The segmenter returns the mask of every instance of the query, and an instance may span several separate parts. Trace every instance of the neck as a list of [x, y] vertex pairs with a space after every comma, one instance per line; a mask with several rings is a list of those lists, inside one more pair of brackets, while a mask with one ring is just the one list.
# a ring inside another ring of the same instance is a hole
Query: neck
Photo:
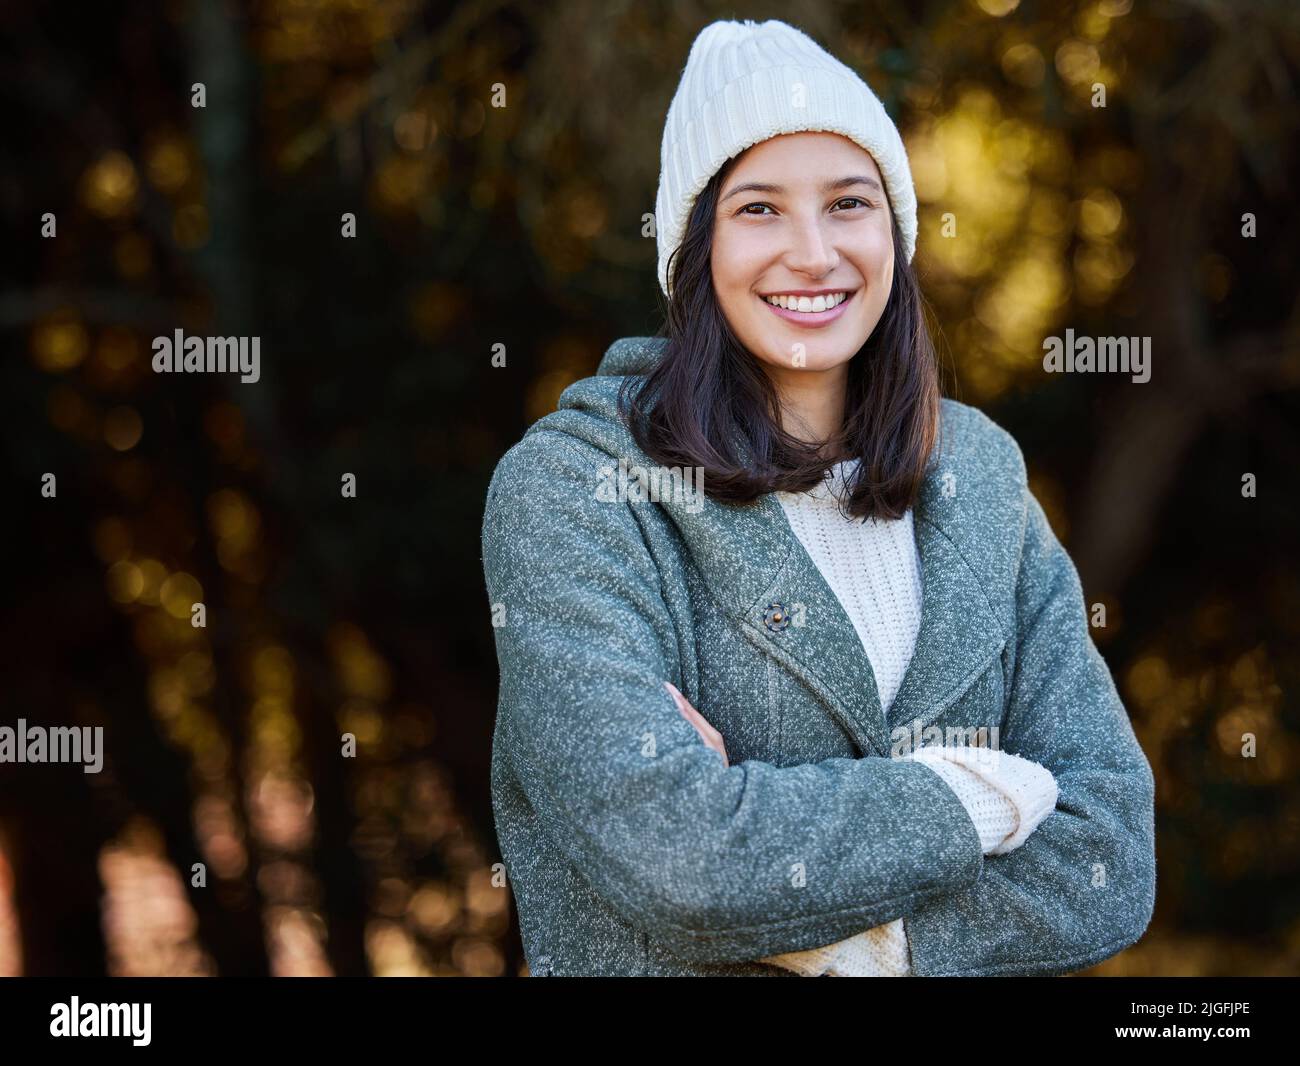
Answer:
[[848, 364], [841, 364], [825, 370], [815, 371], [804, 369], [765, 367], [777, 391], [781, 406], [782, 428], [798, 440], [830, 447], [843, 426]]

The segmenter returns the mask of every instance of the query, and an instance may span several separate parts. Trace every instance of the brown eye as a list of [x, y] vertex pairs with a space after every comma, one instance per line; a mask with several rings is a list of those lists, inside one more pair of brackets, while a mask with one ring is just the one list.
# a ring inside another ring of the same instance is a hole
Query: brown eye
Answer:
[[761, 203], [753, 203], [747, 205], [741, 209], [739, 213], [746, 213], [755, 214], [755, 212], [751, 212], [750, 208], [770, 208], [769, 205]]
[[847, 203], [851, 205], [847, 210], [853, 209], [859, 206], [870, 206], [867, 201], [857, 197], [845, 197], [837, 201], [837, 205]]

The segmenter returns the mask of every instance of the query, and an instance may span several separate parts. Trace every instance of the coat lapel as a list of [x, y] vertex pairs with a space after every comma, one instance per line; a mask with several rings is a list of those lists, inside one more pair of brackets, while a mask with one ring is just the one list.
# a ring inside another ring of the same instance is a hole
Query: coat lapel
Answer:
[[913, 654], [888, 715], [889, 728], [924, 729], [954, 703], [999, 654], [1008, 639], [999, 626], [981, 582], [944, 528], [935, 484], [928, 483], [914, 511], [914, 524], [922, 573], [922, 619]]

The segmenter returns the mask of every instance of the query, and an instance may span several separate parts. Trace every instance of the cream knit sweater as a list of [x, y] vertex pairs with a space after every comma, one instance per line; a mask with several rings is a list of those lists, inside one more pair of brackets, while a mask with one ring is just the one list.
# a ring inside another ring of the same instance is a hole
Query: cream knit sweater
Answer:
[[[857, 460], [835, 465], [822, 484], [805, 493], [776, 493], [792, 529], [843, 606], [866, 651], [876, 679], [882, 708], [887, 711], [899, 689], [912, 654], [920, 625], [922, 588], [911, 511], [898, 521], [849, 520], [839, 511], [839, 498]], [[979, 748], [931, 746], [903, 757], [926, 764], [947, 782], [967, 810], [979, 834], [985, 854], [1003, 854], [1019, 846], [1056, 805], [1056, 782], [1045, 768], [1008, 753]], [[910, 976], [910, 953], [901, 917], [831, 945], [762, 959], [807, 976]]]

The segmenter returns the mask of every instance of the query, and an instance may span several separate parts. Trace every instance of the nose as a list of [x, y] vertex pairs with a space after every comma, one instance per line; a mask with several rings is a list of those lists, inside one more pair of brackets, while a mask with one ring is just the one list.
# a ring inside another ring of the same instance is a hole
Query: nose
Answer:
[[786, 264], [790, 269], [814, 277], [822, 277], [834, 270], [838, 263], [838, 253], [823, 230], [821, 220], [814, 218], [796, 224], [791, 237], [792, 245], [786, 256]]

